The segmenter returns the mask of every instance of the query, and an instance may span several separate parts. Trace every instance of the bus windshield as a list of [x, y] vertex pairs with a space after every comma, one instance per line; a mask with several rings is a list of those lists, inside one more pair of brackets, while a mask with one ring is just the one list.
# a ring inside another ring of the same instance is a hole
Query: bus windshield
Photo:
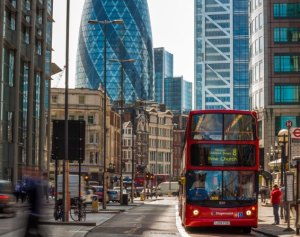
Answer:
[[226, 207], [231, 206], [237, 206], [244, 205], [255, 204], [257, 199], [257, 195], [256, 178], [255, 171], [218, 171], [196, 170], [189, 170], [186, 175], [186, 182], [187, 202], [190, 203], [209, 206], [222, 206]]
[[240, 144], [192, 144], [190, 151], [190, 164], [193, 166], [222, 166], [220, 167], [229, 166], [233, 166], [238, 167], [242, 166], [247, 167], [256, 166], [255, 151], [255, 146], [247, 144], [242, 145]]
[[195, 140], [256, 140], [256, 120], [252, 115], [248, 114], [223, 114], [196, 114], [192, 116], [191, 125], [191, 138]]

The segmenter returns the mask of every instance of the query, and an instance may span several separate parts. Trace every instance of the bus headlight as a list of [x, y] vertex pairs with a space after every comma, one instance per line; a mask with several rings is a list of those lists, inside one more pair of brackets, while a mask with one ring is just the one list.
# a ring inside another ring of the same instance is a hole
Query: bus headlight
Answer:
[[193, 215], [197, 216], [199, 213], [200, 212], [196, 209], [194, 210], [193, 211]]
[[251, 216], [252, 212], [251, 210], [247, 210], [246, 213], [247, 216]]

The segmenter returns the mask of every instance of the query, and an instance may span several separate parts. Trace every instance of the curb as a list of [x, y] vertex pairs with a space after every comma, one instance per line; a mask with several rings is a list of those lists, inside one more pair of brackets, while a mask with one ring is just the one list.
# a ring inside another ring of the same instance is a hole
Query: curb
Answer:
[[44, 225], [73, 225], [90, 226], [96, 226], [96, 222], [79, 222], [79, 221], [77, 222], [73, 221], [69, 222], [57, 221], [40, 221], [39, 224]]

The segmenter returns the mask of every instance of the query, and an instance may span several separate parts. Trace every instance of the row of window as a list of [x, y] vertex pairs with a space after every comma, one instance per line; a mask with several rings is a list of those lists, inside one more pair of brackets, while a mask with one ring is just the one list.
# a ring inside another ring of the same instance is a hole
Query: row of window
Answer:
[[299, 97], [300, 99], [300, 86], [298, 85], [294, 85], [288, 84], [290, 85], [286, 85], [278, 84], [280, 85], [275, 85], [274, 90], [274, 103], [277, 104], [299, 104], [300, 102]]
[[263, 27], [263, 15], [261, 12], [260, 14], [256, 16], [250, 24], [249, 31], [251, 36], [252, 33], [253, 34]]
[[[83, 95], [79, 95], [78, 98], [78, 104], [84, 105], [85, 103], [85, 96]], [[51, 97], [51, 101], [53, 104], [57, 104], [59, 102], [58, 97], [58, 95], [52, 95]]]
[[253, 42], [254, 43], [250, 45], [250, 55], [254, 56], [259, 54], [259, 53], [263, 52], [264, 43], [263, 39], [264, 40], [263, 36], [260, 37]]
[[274, 72], [277, 73], [296, 73], [300, 72], [300, 56], [299, 54], [291, 55], [281, 55], [275, 54], [274, 57]]
[[300, 16], [300, 3], [277, 3], [273, 5], [273, 10], [274, 18], [299, 18]]
[[256, 83], [254, 82], [262, 81], [264, 75], [263, 64], [262, 60], [261, 60], [255, 64], [250, 70], [250, 77], [251, 83]]
[[251, 0], [249, 1], [250, 7], [250, 11], [252, 12], [253, 11], [262, 5], [263, 1], [264, 0]]
[[274, 28], [274, 42], [277, 43], [296, 43], [300, 42], [300, 28], [293, 27], [287, 28], [288, 27], [284, 27], [280, 28]]
[[[84, 121], [85, 120], [85, 116], [83, 115], [74, 116], [76, 115], [69, 115], [69, 120], [76, 120], [76, 117], [78, 121], [79, 120]], [[95, 115], [88, 115], [87, 118], [87, 122], [90, 126], [91, 125], [95, 124], [96, 120], [95, 122]], [[56, 115], [52, 115], [51, 118], [52, 120], [56, 120], [57, 118], [57, 116]]]

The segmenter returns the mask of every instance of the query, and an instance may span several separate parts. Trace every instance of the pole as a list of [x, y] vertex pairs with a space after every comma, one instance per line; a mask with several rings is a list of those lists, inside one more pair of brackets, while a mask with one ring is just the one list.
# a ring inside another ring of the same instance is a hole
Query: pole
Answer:
[[66, 64], [65, 85], [65, 154], [63, 162], [63, 201], [64, 213], [63, 220], [66, 222], [70, 221], [69, 220], [69, 176], [68, 149], [68, 92], [69, 62], [69, 24], [70, 0], [67, 0], [67, 6], [66, 27]]
[[103, 137], [103, 152], [104, 160], [103, 167], [104, 165], [103, 178], [103, 197], [102, 208], [105, 209], [106, 209], [106, 197], [107, 189], [106, 170], [106, 128], [106, 101], [107, 97], [106, 78], [106, 28], [107, 22], [105, 19], [104, 24], [104, 31], [103, 29], [104, 37], [104, 78], [103, 82], [104, 86], [104, 98], [103, 119], [103, 130], [104, 128]]
[[[287, 171], [286, 169], [288, 164], [288, 168], [290, 171], [290, 141], [291, 143], [290, 134], [290, 128], [288, 128], [288, 135], [287, 133], [288, 138], [288, 142], [287, 157], [285, 153], [284, 155], [285, 157], [284, 168], [285, 174], [284, 172], [285, 190], [284, 188], [285, 194], [285, 204], [284, 204], [286, 209], [287, 223], [287, 228], [283, 231], [293, 231], [293, 230], [290, 226], [290, 203], [287, 198]], [[286, 149], [286, 134], [284, 134], [284, 145], [285, 149], [284, 150]]]
[[132, 107], [132, 168], [131, 172], [132, 171], [131, 188], [131, 203], [133, 203], [134, 195], [134, 160], [135, 162], [134, 157], [134, 118], [135, 120], [134, 115], [134, 110]]
[[123, 114], [123, 110], [124, 94], [124, 87], [123, 89], [124, 84], [123, 80], [124, 80], [123, 66], [123, 62], [121, 61], [119, 61], [121, 66], [121, 83], [120, 81], [121, 85], [120, 101], [121, 113], [120, 111], [121, 124], [121, 162], [120, 179], [120, 203], [123, 204], [123, 139], [122, 141], [123, 135], [123, 117], [122, 119]]

